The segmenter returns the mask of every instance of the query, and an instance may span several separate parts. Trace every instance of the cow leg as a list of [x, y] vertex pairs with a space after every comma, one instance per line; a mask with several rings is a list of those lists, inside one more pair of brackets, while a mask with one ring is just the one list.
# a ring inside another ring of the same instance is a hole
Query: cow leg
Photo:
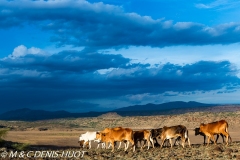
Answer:
[[120, 149], [121, 145], [121, 140], [119, 143], [118, 149]]
[[133, 152], [135, 152], [136, 145], [136, 141], [133, 147]]
[[214, 135], [211, 135], [211, 139], [212, 139], [215, 145], [216, 145], [216, 141], [215, 140]]
[[110, 152], [114, 152], [114, 146], [115, 148], [114, 143], [114, 141], [109, 142], [112, 144], [112, 151]]
[[83, 148], [84, 148], [86, 143], [88, 142], [84, 140], [83, 144]]
[[100, 141], [99, 146], [100, 144], [101, 143], [102, 147], [102, 149], [105, 148], [105, 143], [103, 143], [101, 142]]
[[204, 146], [206, 143], [205, 144], [206, 139], [206, 136], [204, 134], [203, 138], [204, 136]]
[[[161, 146], [160, 145], [158, 142], [156, 137], [154, 138], [153, 139], [153, 143], [157, 145], [157, 146]], [[157, 143], [154, 143], [154, 139], [156, 142]], [[154, 146], [155, 146], [155, 145], [154, 144]]]
[[[112, 145], [113, 144], [109, 143], [108, 148], [109, 149]], [[108, 142], [107, 141], [107, 143], [108, 143]]]
[[210, 134], [208, 137], [208, 141], [207, 146], [208, 146], [210, 142], [210, 136], [211, 138]]
[[162, 147], [164, 143], [166, 138], [165, 137], [160, 139], [162, 140], [160, 148], [162, 148]]
[[229, 136], [230, 143], [232, 143], [232, 139], [230, 135]]
[[148, 141], [148, 149], [146, 150], [149, 150], [151, 144], [150, 139], [150, 138], [146, 141]]
[[[141, 150], [145, 147], [147, 140], [143, 139], [143, 140], [140, 140], [140, 142]], [[143, 145], [142, 146], [142, 141], [143, 141]]]
[[189, 147], [191, 147], [191, 145], [189, 137], [187, 138]]
[[125, 144], [124, 142], [125, 146], [125, 150], [127, 150], [129, 146], [129, 142], [130, 143], [128, 140]]
[[100, 144], [99, 142], [96, 149], [98, 149], [100, 145]]
[[224, 144], [224, 135], [222, 134], [220, 134], [222, 138]]
[[154, 144], [153, 139], [154, 138], [150, 137], [150, 141], [152, 144], [152, 145], [154, 149]]
[[219, 134], [217, 134], [216, 143], [217, 143], [219, 136]]
[[226, 136], [226, 145], [228, 145], [229, 138], [229, 134], [228, 133], [224, 131], [222, 134], [225, 136]]
[[106, 147], [106, 145], [104, 141], [102, 144], [102, 149], [105, 149]]
[[89, 149], [91, 149], [91, 139], [89, 142]]
[[[135, 142], [131, 139], [129, 140], [133, 147], [134, 146], [135, 146]], [[135, 149], [134, 147], [133, 153], [135, 150]], [[125, 152], [127, 150], [126, 148]]]
[[105, 148], [105, 143], [101, 142], [98, 142], [97, 148], [95, 149], [98, 149], [101, 144], [101, 146], [102, 149]]
[[182, 141], [182, 146], [184, 149], [186, 139], [184, 138], [186, 137], [181, 137]]
[[169, 140], [171, 148], [172, 148], [173, 144], [172, 143], [172, 139], [170, 138]]
[[181, 143], [179, 142], [181, 138], [182, 137], [177, 137], [174, 143], [174, 147], [176, 144], [179, 145]]

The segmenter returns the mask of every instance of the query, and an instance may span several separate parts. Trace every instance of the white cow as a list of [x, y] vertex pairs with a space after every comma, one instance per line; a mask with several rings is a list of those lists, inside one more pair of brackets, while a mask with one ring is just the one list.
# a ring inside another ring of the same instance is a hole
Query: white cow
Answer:
[[[84, 141], [83, 144], [83, 149], [88, 141], [89, 143], [89, 150], [91, 147], [91, 141], [98, 142], [98, 144], [97, 149], [98, 149], [100, 144], [100, 140], [97, 140], [96, 137], [96, 132], [87, 132], [85, 133], [80, 135], [79, 139], [79, 143], [80, 141]], [[102, 148], [105, 148], [105, 143], [102, 143]]]

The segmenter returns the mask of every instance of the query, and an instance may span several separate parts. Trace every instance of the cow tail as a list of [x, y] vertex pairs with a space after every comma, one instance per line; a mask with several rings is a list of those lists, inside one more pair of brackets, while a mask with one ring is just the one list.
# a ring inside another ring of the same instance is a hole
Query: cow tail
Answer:
[[134, 132], [133, 130], [131, 136], [131, 137], [133, 141], [134, 145], [135, 145]]
[[229, 134], [228, 129], [229, 125], [228, 127], [228, 123], [226, 123], [226, 127], [225, 131]]
[[153, 141], [152, 132], [151, 130], [150, 133], [150, 138], [148, 138], [152, 141]]
[[225, 131], [228, 133], [229, 137], [230, 143], [232, 143], [232, 139], [228, 131], [228, 127], [229, 127], [228, 123], [225, 124], [227, 125]]
[[185, 130], [185, 137], [187, 140], [188, 136], [188, 130]]

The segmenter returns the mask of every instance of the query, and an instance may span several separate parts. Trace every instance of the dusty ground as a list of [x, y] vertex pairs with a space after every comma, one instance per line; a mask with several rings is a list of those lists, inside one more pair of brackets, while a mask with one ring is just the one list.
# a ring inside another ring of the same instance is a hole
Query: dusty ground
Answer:
[[[14, 143], [28, 144], [28, 150], [39, 150], [60, 151], [61, 153], [65, 151], [87, 151], [82, 159], [225, 159], [240, 159], [240, 112], [210, 113], [199, 113], [190, 113], [182, 115], [168, 116], [129, 117], [119, 117], [115, 119], [114, 117], [88, 118], [54, 120], [30, 122], [6, 121], [0, 121], [0, 125], [7, 126], [11, 128], [4, 140]], [[101, 130], [107, 127], [113, 127], [120, 126], [132, 128], [132, 130], [157, 128], [167, 126], [177, 125], [180, 124], [185, 125], [189, 130], [189, 134], [192, 146], [191, 148], [188, 147], [184, 148], [177, 146], [171, 149], [168, 147], [161, 149], [159, 147], [151, 148], [148, 152], [145, 147], [144, 151], [140, 151], [138, 148], [134, 154], [130, 149], [125, 153], [122, 148], [114, 153], [109, 152], [111, 150], [95, 149], [96, 143], [93, 144], [93, 148], [89, 150], [85, 149], [79, 149], [78, 138], [80, 134], [89, 131], [96, 131]], [[229, 132], [233, 141], [228, 147], [222, 144], [222, 138], [220, 137], [218, 141], [218, 145], [203, 146], [203, 137], [194, 135], [193, 129], [199, 126], [200, 123], [204, 123], [216, 121], [222, 119], [228, 120], [229, 126]], [[4, 147], [9, 151], [14, 150], [14, 148], [10, 146]], [[38, 131], [42, 127], [49, 129], [46, 131]]]

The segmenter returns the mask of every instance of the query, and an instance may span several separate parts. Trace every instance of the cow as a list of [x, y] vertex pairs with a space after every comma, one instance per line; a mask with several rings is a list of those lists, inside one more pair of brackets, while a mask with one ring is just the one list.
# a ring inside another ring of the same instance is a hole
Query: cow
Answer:
[[201, 128], [198, 130], [208, 137], [208, 141], [207, 146], [209, 145], [210, 141], [211, 138], [216, 146], [216, 142], [214, 136], [216, 134], [221, 134], [225, 136], [226, 138], [225, 143], [226, 141], [226, 145], [228, 145], [229, 138], [229, 136], [231, 141], [232, 141], [228, 131], [228, 124], [225, 120], [222, 120], [218, 121], [206, 124], [202, 123], [201, 123], [199, 128]]
[[151, 134], [154, 141], [155, 139], [156, 143], [153, 145], [159, 146], [160, 146], [160, 145], [157, 140], [157, 138], [161, 136], [162, 130], [162, 128], [158, 128], [156, 129], [151, 129]]
[[179, 136], [181, 138], [182, 142], [182, 146], [184, 149], [184, 146], [187, 139], [189, 147], [191, 147], [190, 142], [189, 136], [188, 135], [188, 131], [186, 127], [182, 125], [176, 125], [178, 126], [173, 126], [169, 127], [165, 126], [163, 127], [161, 137], [161, 142], [162, 140], [160, 148], [162, 148], [163, 145], [166, 139], [169, 139], [171, 147], [171, 149], [173, 145], [172, 144], [172, 138], [176, 138], [179, 139]]
[[[156, 146], [160, 146], [160, 145], [157, 140], [157, 138], [161, 137], [159, 138], [161, 138], [162, 128], [159, 128], [155, 129], [151, 129], [151, 132], [153, 140], [154, 140], [157, 142], [153, 145]], [[166, 139], [164, 143], [166, 146], [170, 146], [170, 144], [169, 139]], [[179, 144], [178, 140], [179, 141], [180, 141], [180, 137], [178, 137], [175, 141], [174, 146], [176, 143]]]
[[[124, 141], [129, 141], [132, 145], [133, 147], [134, 145], [133, 134], [133, 130], [129, 128], [123, 128], [121, 127], [117, 129], [111, 128], [113, 129], [108, 128], [101, 132], [97, 132], [96, 134], [96, 138], [102, 142], [108, 143], [109, 142], [111, 143], [112, 147], [112, 152], [114, 152], [114, 148], [115, 148], [114, 142], [119, 141], [119, 142]], [[128, 146], [129, 145], [125, 146], [125, 151], [127, 150]]]
[[151, 135], [151, 131], [145, 130], [142, 130], [138, 131], [134, 131], [133, 136], [134, 134], [134, 145], [135, 143], [133, 151], [134, 149], [135, 151], [135, 147], [137, 144], [139, 140], [141, 144], [142, 139], [143, 141], [144, 139], [144, 144], [142, 147], [141, 145], [141, 150], [144, 148], [146, 141], [148, 142], [148, 149], [146, 150], [150, 150], [149, 149], [151, 142], [154, 149], [154, 145], [153, 140]]
[[[194, 129], [195, 133], [195, 136], [199, 135], [203, 136], [204, 140], [204, 144], [203, 142], [204, 146], [206, 143], [206, 135], [204, 133], [200, 132], [200, 128], [196, 128]], [[224, 144], [224, 135], [222, 134], [220, 134], [221, 136]], [[218, 141], [219, 135], [219, 133], [218, 135], [217, 133], [216, 143]], [[213, 143], [212, 139], [211, 142]], [[230, 137], [229, 136], [229, 138], [230, 138]]]
[[[118, 130], [123, 128], [121, 127], [117, 127], [113, 128], [106, 128], [102, 131], [100, 132], [104, 133], [108, 133], [111, 129]], [[128, 142], [129, 141], [123, 141], [124, 143], [125, 148], [129, 145]], [[117, 149], [120, 149], [121, 145], [122, 142], [120, 140], [119, 145]], [[112, 145], [110, 142], [107, 148], [109, 149]], [[116, 142], [113, 144], [116, 145]], [[107, 145], [107, 144], [106, 143], [106, 145]]]
[[[87, 143], [89, 146], [89, 150], [91, 147], [91, 141], [99, 142], [98, 143], [97, 149], [98, 147], [99, 149], [100, 141], [98, 140], [96, 140], [96, 132], [87, 132], [85, 133], [80, 135], [79, 140], [80, 147], [83, 147], [84, 148]], [[102, 143], [102, 148], [106, 147], [104, 146], [106, 145]]]

